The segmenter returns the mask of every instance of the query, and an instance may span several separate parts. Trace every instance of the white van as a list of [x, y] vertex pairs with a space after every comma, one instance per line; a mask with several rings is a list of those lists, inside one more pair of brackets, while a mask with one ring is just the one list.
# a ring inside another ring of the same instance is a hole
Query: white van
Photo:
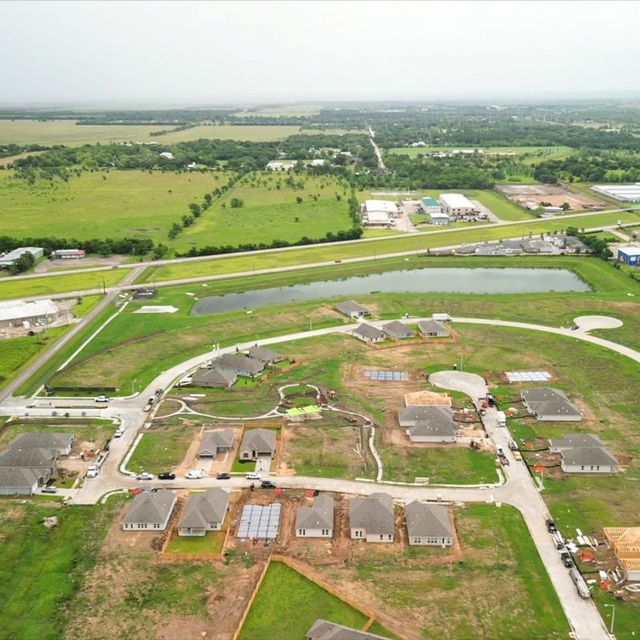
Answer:
[[88, 469], [86, 475], [87, 478], [92, 478], [97, 477], [99, 469], [96, 465], [92, 465], [88, 467]]
[[501, 411], [497, 411], [496, 415], [498, 423], [498, 426], [502, 427], [506, 427], [506, 416], [505, 412]]
[[124, 433], [124, 428], [121, 424], [116, 430], [114, 434], [115, 439], [116, 438], [120, 438]]
[[451, 316], [447, 313], [433, 313], [432, 315], [432, 319], [436, 321], [444, 322], [452, 320]]

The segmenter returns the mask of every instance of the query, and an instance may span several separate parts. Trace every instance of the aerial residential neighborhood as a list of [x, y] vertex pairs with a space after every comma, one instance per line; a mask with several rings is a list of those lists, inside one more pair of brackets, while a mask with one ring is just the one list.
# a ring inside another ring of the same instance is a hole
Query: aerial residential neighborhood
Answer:
[[640, 73], [640, 3], [615, 0], [498, 3], [479, 0], [298, 2], [135, 0], [125, 3], [16, 0], [0, 7], [0, 640], [640, 640]]

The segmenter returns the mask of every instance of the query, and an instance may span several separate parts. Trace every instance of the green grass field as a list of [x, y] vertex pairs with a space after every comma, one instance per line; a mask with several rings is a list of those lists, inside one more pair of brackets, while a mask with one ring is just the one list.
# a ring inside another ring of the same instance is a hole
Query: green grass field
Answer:
[[[572, 218], [538, 219], [501, 227], [484, 225], [480, 231], [476, 229], [456, 229], [449, 232], [436, 231], [421, 235], [413, 234], [406, 237], [346, 243], [336, 243], [318, 247], [221, 258], [182, 264], [166, 265], [146, 270], [141, 280], [147, 282], [246, 272], [261, 269], [300, 265], [312, 262], [328, 262], [353, 258], [372, 257], [395, 252], [418, 252], [445, 246], [526, 236], [549, 231], [560, 231], [568, 226], [589, 227], [615, 225], [618, 221], [627, 222], [640, 221], [640, 215], [636, 212], [623, 212], [586, 215], [580, 215]], [[338, 274], [343, 267], [335, 267]]]
[[170, 471], [182, 461], [194, 437], [195, 433], [193, 429], [182, 426], [174, 427], [155, 427], [145, 432], [129, 460], [128, 469], [136, 473], [144, 471], [155, 474], [165, 471]]
[[149, 135], [153, 132], [168, 128], [161, 125], [77, 125], [75, 120], [50, 120], [46, 121], [30, 120], [2, 120], [0, 122], [0, 144], [7, 144], [11, 143], [27, 145], [32, 144], [77, 146], [85, 144], [132, 141], [139, 141], [162, 140]]
[[51, 236], [79, 239], [137, 237], [149, 237], [155, 241], [170, 244], [166, 235], [174, 222], [180, 222], [182, 216], [189, 213], [188, 205], [192, 202], [202, 202], [204, 194], [226, 183], [227, 177], [223, 172], [193, 173], [146, 172], [133, 170], [90, 173], [86, 172], [65, 182], [56, 178], [51, 181], [40, 179], [33, 184], [13, 176], [11, 171], [0, 173], [0, 210], [12, 211], [14, 215], [0, 223], [0, 233], [17, 237], [36, 237]]
[[[235, 246], [248, 243], [269, 243], [276, 239], [294, 242], [305, 236], [314, 239], [320, 239], [328, 233], [349, 230], [353, 225], [348, 213], [348, 187], [331, 177], [318, 177], [304, 176], [300, 178], [305, 188], [294, 188], [287, 186], [282, 175], [270, 172], [250, 174], [231, 189], [197, 220], [195, 224], [183, 231], [170, 245], [183, 252], [194, 246]], [[243, 200], [243, 207], [231, 208], [233, 198]], [[299, 204], [296, 198], [303, 198]]]
[[156, 139], [161, 143], [172, 143], [195, 140], [202, 138], [262, 142], [278, 141], [300, 132], [300, 127], [296, 126], [276, 125], [200, 125], [191, 128], [169, 133]]
[[428, 477], [430, 484], [480, 484], [497, 482], [498, 478], [494, 457], [487, 453], [482, 453], [466, 448], [415, 448], [401, 449], [394, 445], [378, 446], [383, 463], [385, 480], [408, 482], [414, 482], [416, 477]]
[[273, 561], [267, 572], [239, 636], [239, 640], [302, 640], [315, 621], [320, 618], [359, 629], [363, 627], [367, 620], [367, 616], [331, 594], [284, 564]]
[[[2, 500], [0, 504], [0, 603], [0, 640], [61, 640], [66, 622], [68, 603], [72, 600], [84, 577], [96, 564], [98, 551], [118, 504], [62, 508], [57, 503], [49, 501], [20, 502], [15, 500]], [[52, 515], [58, 516], [58, 526], [50, 530], [42, 526], [42, 518]]]
[[109, 287], [117, 284], [129, 273], [127, 268], [95, 272], [79, 273], [75, 274], [71, 273], [52, 276], [23, 279], [0, 279], [0, 300], [14, 299], [32, 296], [44, 296], [73, 291], [82, 291], [90, 289], [102, 290], [104, 286]]

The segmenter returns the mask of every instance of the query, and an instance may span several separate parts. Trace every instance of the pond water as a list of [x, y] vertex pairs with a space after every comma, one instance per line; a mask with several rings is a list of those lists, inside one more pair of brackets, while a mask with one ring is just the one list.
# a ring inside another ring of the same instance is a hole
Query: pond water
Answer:
[[571, 271], [563, 269], [502, 268], [425, 268], [395, 271], [274, 288], [261, 289], [202, 298], [193, 306], [192, 315], [208, 315], [213, 313], [249, 309], [269, 305], [329, 298], [337, 296], [354, 296], [375, 293], [457, 293], [480, 294], [555, 292], [582, 292], [590, 290], [589, 286]]

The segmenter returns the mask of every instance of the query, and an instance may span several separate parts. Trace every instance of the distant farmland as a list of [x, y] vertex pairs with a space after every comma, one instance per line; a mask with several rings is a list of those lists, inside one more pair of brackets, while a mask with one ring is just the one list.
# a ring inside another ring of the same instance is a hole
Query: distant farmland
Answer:
[[0, 234], [20, 237], [49, 236], [83, 239], [99, 238], [146, 237], [167, 243], [167, 234], [172, 224], [180, 221], [182, 215], [189, 213], [188, 204], [194, 201], [202, 202], [203, 195], [226, 183], [227, 175], [222, 172], [198, 173], [151, 173], [135, 170], [85, 173], [66, 182], [56, 178], [52, 181], [41, 179], [30, 185], [26, 180], [13, 178], [10, 171], [0, 172], [0, 210], [12, 214], [0, 217]]

